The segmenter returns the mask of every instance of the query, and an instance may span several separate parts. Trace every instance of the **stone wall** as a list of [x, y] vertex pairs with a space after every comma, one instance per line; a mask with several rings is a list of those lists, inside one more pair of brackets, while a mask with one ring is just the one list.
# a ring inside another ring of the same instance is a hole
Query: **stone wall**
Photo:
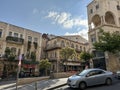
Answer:
[[106, 64], [107, 70], [114, 72], [118, 71], [119, 69], [120, 71], [120, 56], [118, 54], [108, 53], [108, 59], [106, 59]]
[[59, 73], [54, 73], [50, 75], [50, 78], [68, 78], [70, 76], [75, 74], [76, 73], [78, 72], [61, 72]]
[[22, 85], [32, 83], [32, 82], [44, 80], [49, 79], [49, 75], [48, 77], [39, 77], [27, 78], [22, 78], [18, 80], [18, 85]]

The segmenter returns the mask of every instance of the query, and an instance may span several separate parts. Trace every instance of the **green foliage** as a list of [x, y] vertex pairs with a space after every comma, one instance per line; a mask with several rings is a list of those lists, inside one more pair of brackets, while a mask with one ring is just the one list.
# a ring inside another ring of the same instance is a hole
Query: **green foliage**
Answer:
[[76, 55], [76, 53], [74, 49], [69, 47], [68, 47], [61, 49], [60, 54], [63, 61], [63, 62], [69, 60], [67, 59], [74, 58]]
[[91, 57], [92, 59], [93, 55], [88, 52], [81, 52], [80, 54], [80, 58], [85, 61], [89, 61]]
[[109, 52], [115, 53], [116, 51], [120, 51], [120, 32], [115, 32], [111, 33], [109, 32], [105, 32], [102, 30], [100, 31], [99, 42], [96, 42], [93, 44], [96, 50], [108, 51]]
[[51, 64], [48, 60], [49, 59], [42, 59], [41, 61], [40, 59], [39, 65], [40, 69], [46, 69], [50, 68]]
[[5, 57], [9, 59], [7, 60], [15, 60], [15, 56], [17, 55], [14, 55], [10, 48], [6, 47], [5, 52]]
[[8, 59], [8, 55], [9, 56], [11, 51], [10, 48], [6, 47], [5, 51], [5, 55]]
[[36, 61], [36, 52], [31, 52], [31, 57], [32, 61]]

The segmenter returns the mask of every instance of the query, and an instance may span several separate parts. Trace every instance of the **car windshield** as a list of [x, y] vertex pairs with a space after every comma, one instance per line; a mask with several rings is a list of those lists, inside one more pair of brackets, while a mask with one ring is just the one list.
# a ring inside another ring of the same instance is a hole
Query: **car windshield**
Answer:
[[87, 70], [83, 70], [82, 72], [75, 74], [81, 76], [87, 75], [85, 74], [89, 71]]

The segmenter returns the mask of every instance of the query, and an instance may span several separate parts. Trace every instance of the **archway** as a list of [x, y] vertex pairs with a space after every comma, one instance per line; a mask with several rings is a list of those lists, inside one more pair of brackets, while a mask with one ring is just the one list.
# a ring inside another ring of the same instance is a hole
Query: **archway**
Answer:
[[106, 12], [105, 15], [105, 20], [107, 24], [115, 24], [115, 20], [113, 14], [110, 12]]
[[94, 25], [94, 27], [96, 27], [100, 25], [101, 25], [101, 19], [99, 15], [94, 15], [92, 18], [92, 22]]

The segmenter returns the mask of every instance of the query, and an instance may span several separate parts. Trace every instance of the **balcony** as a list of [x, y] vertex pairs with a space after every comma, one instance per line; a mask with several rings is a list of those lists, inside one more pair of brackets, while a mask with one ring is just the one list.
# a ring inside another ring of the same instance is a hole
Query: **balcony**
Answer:
[[77, 53], [83, 52], [82, 51], [82, 50], [78, 48], [75, 49]]
[[7, 42], [12, 43], [19, 44], [23, 44], [24, 43], [24, 39], [16, 37], [11, 36], [7, 36], [6, 39]]
[[59, 44], [54, 45], [48, 46], [46, 48], [46, 51], [57, 49], [61, 49], [63, 47]]

